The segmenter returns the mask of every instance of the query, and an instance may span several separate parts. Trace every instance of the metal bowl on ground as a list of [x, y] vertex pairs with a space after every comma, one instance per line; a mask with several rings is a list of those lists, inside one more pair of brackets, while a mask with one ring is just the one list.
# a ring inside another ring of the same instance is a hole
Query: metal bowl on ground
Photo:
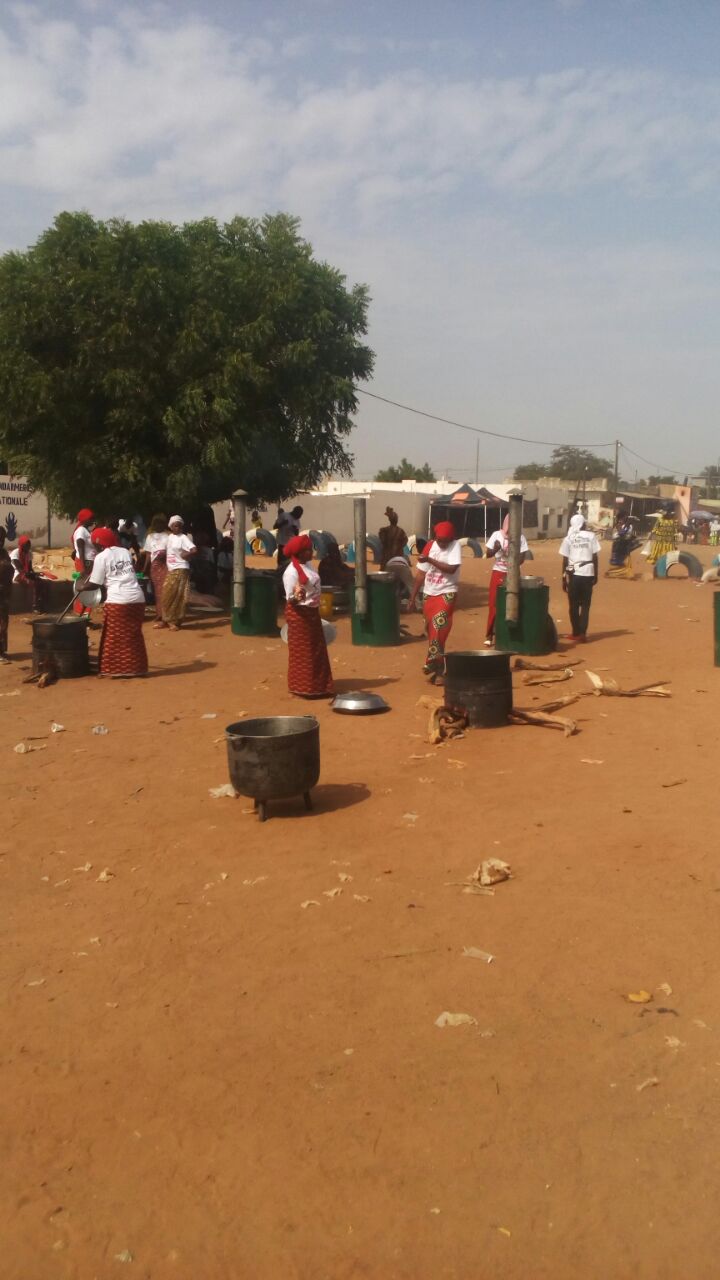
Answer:
[[320, 766], [319, 724], [314, 715], [268, 717], [244, 720], [225, 727], [230, 780], [236, 792], [253, 799], [261, 821], [265, 821], [267, 801], [303, 794], [307, 809], [313, 808], [309, 790], [318, 782]]
[[386, 711], [390, 709], [388, 704], [380, 695], [364, 691], [349, 691], [335, 696], [331, 704], [332, 710], [344, 714], [374, 714]]

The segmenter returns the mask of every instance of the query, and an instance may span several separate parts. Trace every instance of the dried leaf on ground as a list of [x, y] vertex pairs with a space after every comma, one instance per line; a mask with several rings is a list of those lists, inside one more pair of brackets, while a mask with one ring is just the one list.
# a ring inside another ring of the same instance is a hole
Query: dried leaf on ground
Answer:
[[687, 783], [688, 779], [686, 778], [681, 778], [676, 780], [666, 783], [661, 784], [662, 788], [667, 789], [673, 788]]
[[651, 1002], [653, 998], [652, 994], [645, 990], [642, 989], [635, 992], [629, 993], [626, 998], [630, 1003], [642, 1004]]
[[91, 730], [91, 734], [98, 736], [105, 736], [110, 732], [104, 724], [98, 724], [93, 726]]
[[581, 763], [592, 765], [600, 765], [604, 764], [604, 760], [597, 759], [591, 758], [581, 758]]
[[56, 734], [61, 733], [66, 731], [64, 726], [56, 722], [53, 722], [50, 727], [51, 733]]
[[97, 879], [98, 882], [108, 882], [114, 877], [114, 873], [108, 868], [104, 868], [98, 876]]
[[363, 903], [369, 903], [372, 899], [367, 895], [353, 894], [353, 898], [357, 901]]
[[464, 737], [468, 724], [467, 715], [441, 704], [434, 708], [431, 713], [428, 725], [428, 740], [433, 745], [439, 745], [448, 740]]
[[309, 899], [304, 901], [300, 904], [302, 909], [306, 909], [311, 906], [315, 905], [319, 907], [321, 905], [319, 901], [314, 899]]
[[669, 997], [672, 993], [672, 987], [667, 983], [661, 983], [657, 988], [657, 990], [662, 992]]
[[341, 895], [343, 891], [341, 886], [336, 886], [331, 889], [323, 891], [323, 896], [333, 899]]
[[448, 1027], [455, 1027], [463, 1025], [477, 1025], [477, 1020], [469, 1014], [456, 1012], [443, 1011], [435, 1021], [435, 1025], [441, 1028]]
[[512, 870], [510, 864], [501, 859], [493, 857], [484, 860], [468, 878], [468, 882], [482, 886], [490, 886], [507, 880], [512, 877]]
[[636, 1091], [639, 1093], [643, 1092], [646, 1088], [657, 1086], [660, 1082], [658, 1077], [655, 1076], [647, 1078], [642, 1082], [636, 1086]]
[[478, 959], [489, 964], [496, 958], [490, 953], [479, 949], [475, 947], [463, 947], [462, 954], [465, 957]]
[[74, 867], [73, 870], [77, 872], [87, 872], [92, 869], [92, 865], [89, 861], [84, 864], [79, 866]]
[[14, 752], [18, 754], [27, 754], [33, 752], [41, 751], [47, 749], [47, 744], [36, 746], [24, 742], [20, 742], [14, 748]]
[[567, 738], [579, 731], [576, 722], [567, 718], [553, 715], [538, 711], [533, 711], [517, 708], [513, 708], [509, 715], [509, 723], [535, 725], [562, 730]]
[[351, 874], [343, 872], [338, 872], [338, 879], [343, 883], [347, 883], [352, 882], [354, 878]]
[[[245, 886], [254, 886], [268, 879], [268, 875], [262, 875], [254, 878], [244, 879], [242, 883]], [[223, 878], [227, 878], [227, 873], [223, 873]]]
[[45, 984], [46, 980], [42, 977], [41, 979], [33, 980], [25, 984], [28, 987], [39, 987]]
[[527, 686], [548, 686], [557, 683], [567, 681], [573, 678], [574, 673], [571, 667], [567, 666], [562, 670], [538, 675], [526, 675], [523, 679], [523, 684]]
[[228, 797], [233, 798], [237, 798], [237, 793], [231, 783], [228, 783], [216, 788], [210, 788], [209, 791], [210, 796], [214, 798]]

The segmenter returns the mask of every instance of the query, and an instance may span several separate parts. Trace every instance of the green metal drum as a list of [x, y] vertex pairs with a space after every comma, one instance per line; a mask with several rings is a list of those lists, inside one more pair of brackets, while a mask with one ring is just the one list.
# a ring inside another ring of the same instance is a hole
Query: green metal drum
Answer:
[[521, 588], [519, 616], [517, 624], [506, 621], [506, 585], [498, 587], [495, 633], [495, 643], [497, 649], [530, 655], [542, 655], [552, 652], [556, 645], [557, 637], [555, 626], [549, 614], [549, 586], [541, 584]]
[[275, 571], [246, 570], [246, 604], [242, 610], [233, 607], [231, 611], [231, 628], [234, 635], [278, 636], [279, 632], [277, 623], [278, 601], [278, 579]]
[[400, 619], [399, 596], [395, 579], [391, 574], [381, 572], [367, 575], [368, 610], [364, 618], [355, 613], [355, 587], [351, 585], [351, 632], [353, 645], [362, 645], [378, 647], [399, 645], [400, 641]]

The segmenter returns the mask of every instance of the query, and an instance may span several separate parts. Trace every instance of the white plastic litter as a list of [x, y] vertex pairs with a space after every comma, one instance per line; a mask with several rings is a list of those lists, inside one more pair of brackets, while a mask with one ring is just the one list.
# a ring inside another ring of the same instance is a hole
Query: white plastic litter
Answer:
[[64, 726], [56, 722], [53, 722], [50, 727], [51, 733], [56, 734], [61, 733], [66, 731]]
[[233, 798], [237, 798], [237, 794], [232, 784], [228, 783], [216, 788], [209, 789], [210, 796], [214, 798], [228, 797]]
[[91, 730], [91, 734], [98, 736], [103, 736], [108, 735], [109, 731], [105, 725], [101, 724], [94, 725]]

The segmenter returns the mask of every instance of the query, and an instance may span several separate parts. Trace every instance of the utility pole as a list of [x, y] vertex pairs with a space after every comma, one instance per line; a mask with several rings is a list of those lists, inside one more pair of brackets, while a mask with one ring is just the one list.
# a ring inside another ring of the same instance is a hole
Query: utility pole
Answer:
[[477, 486], [479, 479], [479, 437], [476, 442], [476, 448], [475, 471], [475, 483]]
[[616, 495], [619, 485], [619, 453], [620, 441], [616, 439], [614, 443], [615, 445], [614, 468], [614, 487]]

